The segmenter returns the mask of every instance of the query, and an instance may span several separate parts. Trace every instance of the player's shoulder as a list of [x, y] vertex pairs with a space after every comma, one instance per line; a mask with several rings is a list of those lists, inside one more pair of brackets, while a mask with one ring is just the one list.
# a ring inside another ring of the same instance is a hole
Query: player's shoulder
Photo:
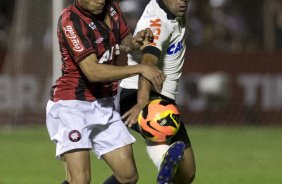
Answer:
[[161, 8], [156, 0], [152, 0], [146, 5], [148, 6], [146, 6], [141, 18], [146, 19], [146, 18], [150, 18], [157, 17], [161, 19], [166, 19], [166, 15], [163, 11], [162, 8]]
[[157, 9], [158, 9], [160, 8], [156, 6], [155, 1], [156, 0], [151, 0], [147, 5], [144, 10], [141, 16], [138, 21], [138, 24], [151, 24], [149, 23], [153, 20], [160, 19], [161, 21], [162, 17]]
[[147, 5], [144, 10], [142, 15], [139, 20], [140, 23], [142, 24], [147, 22], [151, 22], [150, 23], [155, 20], [157, 20], [162, 24], [162, 28], [163, 26], [167, 27], [165, 26], [171, 27], [168, 25], [170, 25], [172, 21], [169, 19], [168, 18], [167, 12], [163, 9], [162, 5], [161, 5], [155, 0], [151, 0]]
[[80, 14], [79, 10], [79, 6], [76, 6], [75, 3], [72, 4], [66, 7], [61, 11], [61, 15], [59, 16], [63, 19], [61, 20], [71, 19], [70, 17], [75, 14], [75, 15], [79, 15]]

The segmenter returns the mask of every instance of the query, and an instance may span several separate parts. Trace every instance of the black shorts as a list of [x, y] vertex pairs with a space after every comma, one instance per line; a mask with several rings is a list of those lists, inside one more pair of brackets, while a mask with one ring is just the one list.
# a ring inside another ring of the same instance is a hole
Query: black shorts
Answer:
[[[120, 94], [120, 112], [122, 116], [125, 113], [132, 107], [137, 103], [137, 90], [135, 89], [128, 89], [122, 88]], [[183, 141], [186, 145], [187, 148], [191, 146], [191, 143], [187, 132], [185, 126], [183, 122], [181, 120], [180, 128], [176, 135], [171, 139], [171, 143], [178, 141]], [[161, 98], [175, 104], [175, 101], [167, 97], [152, 91], [150, 97], [152, 99], [157, 98]], [[140, 133], [139, 127], [138, 123], [135, 123], [131, 128], [139, 133]]]

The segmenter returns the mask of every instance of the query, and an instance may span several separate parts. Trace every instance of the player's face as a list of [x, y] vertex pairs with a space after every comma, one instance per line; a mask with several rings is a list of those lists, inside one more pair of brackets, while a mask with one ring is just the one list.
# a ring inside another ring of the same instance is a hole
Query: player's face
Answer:
[[86, 10], [94, 14], [99, 14], [103, 12], [103, 9], [105, 4], [105, 0], [78, 0], [78, 1], [80, 5], [81, 6]]
[[166, 6], [170, 11], [173, 14], [177, 17], [181, 17], [185, 15], [188, 5], [188, 4], [190, 0], [163, 0], [163, 1]]

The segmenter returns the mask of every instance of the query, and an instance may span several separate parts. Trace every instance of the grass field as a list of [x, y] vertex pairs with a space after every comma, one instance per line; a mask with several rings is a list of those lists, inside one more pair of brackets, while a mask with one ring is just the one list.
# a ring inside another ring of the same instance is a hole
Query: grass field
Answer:
[[[197, 163], [197, 174], [194, 184], [282, 184], [282, 128], [260, 127], [209, 127], [193, 126], [188, 129], [190, 137], [192, 141]], [[62, 164], [54, 158], [55, 145], [50, 141], [45, 127], [36, 128], [16, 129], [0, 129], [0, 184], [59, 184], [64, 177], [64, 172]], [[135, 156], [138, 167], [140, 177], [139, 184], [155, 184], [156, 171], [154, 167], [150, 162], [146, 154], [143, 139], [138, 135], [135, 134], [138, 142], [134, 145]], [[92, 184], [101, 184], [111, 173], [103, 161], [96, 159], [93, 155], [92, 160]]]

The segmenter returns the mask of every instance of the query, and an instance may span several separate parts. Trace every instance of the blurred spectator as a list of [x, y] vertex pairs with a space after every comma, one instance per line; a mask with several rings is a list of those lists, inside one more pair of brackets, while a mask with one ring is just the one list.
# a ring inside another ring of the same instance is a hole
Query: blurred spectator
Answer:
[[0, 47], [3, 49], [5, 49], [7, 45], [7, 40], [9, 32], [9, 29], [10, 27], [13, 14], [13, 11], [15, 0], [1, 0], [0, 3]]
[[126, 17], [127, 23], [128, 23], [130, 28], [131, 28], [131, 30], [132, 34], [134, 30], [138, 20], [140, 17], [146, 5], [149, 1], [150, 0], [122, 0], [120, 4], [120, 6], [123, 12], [124, 12], [124, 16]]
[[275, 4], [276, 5], [274, 11], [274, 25], [275, 43], [275, 47], [278, 49], [282, 49], [282, 1], [277, 0]]
[[1, 71], [3, 64], [3, 62], [5, 55], [8, 43], [9, 30], [11, 25], [13, 13], [13, 11], [15, 0], [1, 0], [0, 3], [0, 71]]
[[229, 0], [201, 0], [195, 1], [191, 0], [191, 6], [190, 14], [188, 14], [188, 22], [191, 33], [191, 35], [188, 39], [192, 47], [211, 48], [223, 51], [230, 51], [234, 52], [257, 49], [262, 47], [262, 15], [261, 15], [263, 0], [239, 0], [235, 1]]
[[233, 2], [226, 0], [210, 0], [210, 4], [212, 8], [212, 15], [211, 13], [213, 24], [213, 41], [212, 43], [214, 48], [221, 49], [219, 50], [236, 51], [241, 51], [243, 46], [243, 40], [245, 40], [247, 32], [246, 28], [247, 30], [245, 21], [240, 13], [240, 12], [236, 5], [235, 7]]
[[[205, 48], [231, 52], [241, 52], [259, 49], [263, 49], [263, 4], [266, 0], [235, 0], [237, 1], [229, 0], [191, 0], [187, 17], [189, 33], [187, 40], [188, 45], [193, 48]], [[125, 12], [125, 16], [132, 31], [133, 31], [140, 16], [145, 6], [150, 0], [121, 0], [120, 4], [121, 8]], [[275, 23], [276, 47], [281, 49], [282, 41], [282, 19], [281, 0], [273, 0], [280, 4], [280, 9], [276, 8]]]
[[[189, 33], [188, 42], [189, 46], [195, 48], [204, 48], [215, 49], [225, 51], [239, 52], [263, 48], [263, 4], [266, 0], [196, 0], [191, 0], [187, 17]], [[7, 39], [12, 18], [15, 0], [0, 0], [0, 47], [5, 48], [7, 44]], [[124, 12], [129, 25], [133, 31], [138, 19], [149, 0], [121, 0], [120, 5]], [[282, 46], [282, 0], [271, 0], [275, 2], [274, 25], [276, 48], [281, 48]], [[75, 0], [67, 0], [66, 4], [72, 3]]]

